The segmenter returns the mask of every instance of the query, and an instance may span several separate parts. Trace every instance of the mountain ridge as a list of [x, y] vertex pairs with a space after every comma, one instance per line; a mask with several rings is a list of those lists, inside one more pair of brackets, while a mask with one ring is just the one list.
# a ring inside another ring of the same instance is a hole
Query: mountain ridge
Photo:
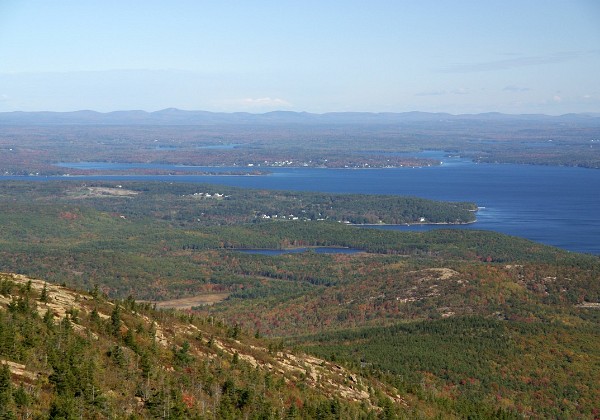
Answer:
[[[253, 416], [281, 417], [281, 411], [294, 414], [292, 418], [314, 418], [308, 407], [315, 404], [316, 413], [329, 406], [355, 418], [382, 410], [381, 401], [399, 408], [409, 405], [396, 389], [375, 382], [332, 362], [302, 353], [288, 351], [281, 344], [271, 343], [266, 346], [265, 340], [248, 335], [236, 326], [228, 326], [212, 318], [204, 321], [184, 313], [156, 311], [148, 304], [136, 303], [131, 297], [124, 301], [110, 301], [96, 289], [88, 293], [18, 274], [0, 272], [0, 416], [25, 418], [47, 416], [51, 418], [116, 418], [126, 414], [132, 418], [153, 418], [167, 412], [166, 418], [237, 418]], [[273, 407], [272, 398], [260, 395], [259, 384], [251, 381], [265, 377], [264, 393], [279, 395], [281, 407]]]
[[471, 121], [516, 122], [524, 121], [562, 123], [588, 123], [600, 125], [600, 118], [597, 114], [581, 113], [573, 113], [554, 116], [543, 114], [509, 114], [494, 112], [471, 114], [434, 113], [415, 111], [398, 113], [390, 112], [338, 112], [316, 113], [288, 111], [274, 111], [263, 113], [235, 112], [229, 113], [198, 110], [182, 110], [175, 108], [168, 108], [151, 112], [140, 110], [118, 110], [104, 113], [92, 110], [83, 110], [64, 112], [45, 111], [33, 112], [16, 111], [0, 113], [0, 124], [11, 125], [59, 125], [63, 124], [96, 125], [180, 125], [249, 124], [301, 124], [309, 125], [332, 124], [368, 124], [381, 125], [406, 123]]

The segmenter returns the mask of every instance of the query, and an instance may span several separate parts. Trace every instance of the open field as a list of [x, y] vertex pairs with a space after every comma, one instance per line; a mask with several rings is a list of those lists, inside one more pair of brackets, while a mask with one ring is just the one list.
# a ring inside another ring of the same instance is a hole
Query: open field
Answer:
[[172, 309], [185, 310], [200, 306], [211, 305], [221, 302], [226, 299], [231, 293], [212, 293], [210, 294], [205, 294], [183, 298], [161, 301], [141, 301], [141, 303], [148, 303], [155, 304], [157, 309]]

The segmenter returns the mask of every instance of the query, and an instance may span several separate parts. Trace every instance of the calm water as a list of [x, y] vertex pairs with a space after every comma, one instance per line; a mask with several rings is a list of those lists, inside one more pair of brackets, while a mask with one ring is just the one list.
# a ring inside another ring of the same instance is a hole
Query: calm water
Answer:
[[[473, 201], [483, 208], [478, 213], [478, 223], [459, 228], [474, 229], [485, 229], [522, 237], [574, 251], [600, 254], [600, 170], [560, 167], [499, 164], [475, 164], [462, 158], [444, 158], [442, 154], [427, 152], [425, 156], [442, 159], [443, 164], [437, 167], [357, 170], [346, 169], [286, 168], [269, 168], [272, 174], [265, 176], [117, 176], [76, 177], [78, 179], [121, 180], [160, 180], [174, 182], [204, 182], [254, 188], [350, 193], [366, 193], [408, 195], [447, 201]], [[108, 169], [139, 167], [138, 165], [95, 163], [81, 163], [68, 166], [83, 168]], [[387, 229], [429, 230], [441, 226], [396, 227], [388, 226]], [[207, 167], [211, 171], [238, 171], [243, 168]], [[169, 168], [173, 165], [150, 165], [152, 167]], [[63, 177], [42, 179], [65, 179]]]

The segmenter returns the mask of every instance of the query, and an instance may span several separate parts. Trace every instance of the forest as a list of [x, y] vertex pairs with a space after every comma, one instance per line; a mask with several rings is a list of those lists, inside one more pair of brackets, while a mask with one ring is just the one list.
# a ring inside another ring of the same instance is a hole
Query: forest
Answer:
[[[6, 182], [0, 185], [0, 270], [6, 273], [0, 285], [0, 358], [40, 373], [40, 381], [5, 372], [0, 375], [0, 390], [12, 415], [48, 413], [105, 416], [120, 405], [130, 407], [133, 418], [158, 416], [216, 418], [367, 418], [464, 417], [491, 418], [596, 418], [599, 383], [600, 261], [597, 256], [573, 253], [498, 233], [473, 230], [443, 229], [420, 233], [361, 228], [352, 223], [419, 223], [422, 219], [443, 223], [466, 223], [476, 216], [474, 203], [444, 203], [401, 197], [250, 190], [205, 184], [70, 181], [34, 182]], [[324, 399], [309, 378], [317, 367], [302, 367], [305, 376], [281, 377], [245, 363], [256, 351], [246, 346], [262, 347], [260, 359], [273, 366], [278, 352], [316, 355], [328, 375], [342, 368], [348, 372], [340, 384], [354, 384], [350, 377], [360, 376], [366, 396], [360, 403], [333, 391]], [[43, 296], [62, 284], [82, 295], [61, 311]], [[241, 253], [242, 249], [284, 249], [307, 246], [305, 252], [277, 256]], [[354, 254], [320, 254], [309, 249], [314, 246], [347, 247], [362, 251]], [[161, 339], [153, 322], [173, 341], [165, 348], [152, 344]], [[181, 298], [188, 301], [182, 312], [155, 308], [181, 307]], [[266, 400], [252, 383], [267, 387]], [[100, 372], [115, 371], [106, 382]], [[68, 358], [57, 358], [57, 345]], [[120, 388], [122, 397], [108, 392]], [[176, 331], [195, 331], [190, 337]]]
[[139, 304], [132, 298], [112, 302], [96, 289], [83, 293], [20, 276], [2, 274], [0, 280], [0, 417], [8, 419], [42, 418], [61, 419], [84, 418], [261, 419], [346, 419], [390, 419], [422, 411], [420, 406], [408, 409], [393, 387], [359, 375], [333, 363], [284, 348], [281, 343], [251, 335], [234, 324], [188, 314], [153, 310], [150, 304]]
[[[143, 167], [116, 170], [72, 168], [60, 164], [85, 162], [160, 164], [235, 168], [231, 173], [267, 174], [271, 167], [371, 168], [410, 167], [438, 165], [440, 160], [419, 156], [421, 151], [432, 150], [466, 157], [476, 162], [511, 163], [575, 166], [590, 168], [600, 168], [600, 124], [598, 118], [582, 115], [553, 117], [545, 116], [515, 116], [498, 114], [462, 115], [415, 113], [399, 114], [371, 114], [351, 113], [308, 115], [291, 113], [247, 115], [195, 113], [176, 110], [166, 110], [140, 120], [134, 111], [129, 119], [124, 115], [99, 114], [87, 119], [78, 114], [60, 113], [45, 115], [0, 113], [2, 128], [0, 135], [1, 175], [41, 176], [45, 175], [140, 174], [179, 174], [183, 168], [164, 169]], [[195, 173], [211, 175], [211, 170], [198, 168]]]

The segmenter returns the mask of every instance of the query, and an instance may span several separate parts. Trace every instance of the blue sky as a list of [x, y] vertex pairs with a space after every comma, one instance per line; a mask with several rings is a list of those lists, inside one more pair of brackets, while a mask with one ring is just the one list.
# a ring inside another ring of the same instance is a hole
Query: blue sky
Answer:
[[498, 112], [559, 114], [571, 112], [600, 112], [600, 2], [595, 0], [445, 1], [323, 1], [190, 1], [0, 0], [0, 111], [66, 111], [84, 109], [103, 111], [131, 109], [156, 110], [170, 107], [216, 111], [264, 112], [277, 109], [308, 112], [355, 111], [389, 112], [420, 111], [460, 113]]

